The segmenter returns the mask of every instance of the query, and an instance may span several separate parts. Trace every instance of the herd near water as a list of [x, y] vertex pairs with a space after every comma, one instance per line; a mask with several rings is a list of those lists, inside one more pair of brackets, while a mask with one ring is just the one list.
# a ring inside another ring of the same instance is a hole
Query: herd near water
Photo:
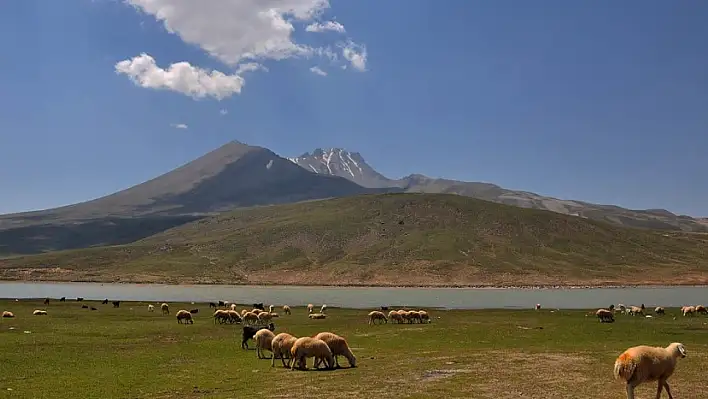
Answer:
[[[292, 369], [307, 370], [307, 358], [313, 358], [313, 369], [334, 369], [340, 367], [338, 356], [345, 357], [351, 369], [357, 366], [357, 360], [345, 337], [329, 331], [323, 331], [311, 336], [298, 337], [287, 332], [275, 333], [276, 327], [273, 320], [280, 317], [273, 304], [265, 307], [263, 303], [253, 303], [251, 309], [237, 310], [237, 305], [226, 301], [210, 302], [209, 307], [215, 309], [211, 316], [214, 324], [242, 324], [241, 349], [249, 349], [249, 341], [254, 341], [257, 359], [271, 359], [271, 367], [276, 367], [276, 359], [280, 359], [283, 367]], [[627, 399], [634, 399], [634, 389], [642, 383], [657, 382], [657, 399], [665, 389], [668, 397], [673, 398], [667, 379], [675, 372], [678, 359], [687, 357], [687, 351], [684, 343], [674, 342], [665, 347], [639, 345], [628, 348], [616, 358], [613, 371], [614, 377], [625, 382]], [[389, 323], [406, 324], [418, 323], [424, 324], [433, 322], [427, 310], [391, 309], [382, 305], [379, 310], [369, 311], [366, 319], [369, 325]], [[585, 316], [595, 315], [601, 323], [614, 323], [616, 315], [652, 317], [667, 317], [666, 309], [660, 306], [654, 307], [652, 316], [643, 303], [639, 306], [628, 306], [617, 304], [591, 312]], [[198, 308], [178, 310], [175, 314], [178, 324], [194, 324], [194, 315], [200, 313]], [[680, 308], [680, 316], [689, 317], [708, 314], [706, 307], [702, 305], [691, 305]], [[323, 320], [329, 316], [326, 303], [322, 305], [316, 313], [314, 304], [307, 304], [308, 319]], [[171, 315], [169, 303], [158, 303], [162, 315]], [[289, 305], [281, 305], [282, 312], [286, 317], [293, 314]], [[35, 309], [32, 314], [38, 316], [48, 316], [47, 309]], [[15, 314], [9, 311], [2, 311], [2, 318], [16, 318]], [[156, 306], [148, 303], [147, 312], [155, 312]], [[81, 304], [82, 308], [96, 311], [96, 307]], [[111, 301], [112, 307], [119, 308], [121, 301]], [[536, 303], [535, 310], [540, 311], [542, 306]], [[49, 305], [51, 299], [45, 298], [44, 304]], [[101, 302], [106, 306], [110, 301], [106, 299]], [[64, 303], [67, 298], [63, 297], [58, 300]], [[75, 301], [82, 302], [83, 298], [78, 297]]]

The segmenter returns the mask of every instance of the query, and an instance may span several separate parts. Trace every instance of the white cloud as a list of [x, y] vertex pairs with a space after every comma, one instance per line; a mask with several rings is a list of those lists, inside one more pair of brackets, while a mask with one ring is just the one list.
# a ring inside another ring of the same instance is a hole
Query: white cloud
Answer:
[[306, 27], [306, 31], [311, 32], [316, 32], [333, 31], [343, 33], [345, 33], [345, 29], [343, 25], [335, 21], [327, 21], [324, 23], [314, 22]]
[[135, 84], [145, 88], [162, 89], [168, 89], [196, 98], [212, 97], [219, 100], [240, 92], [244, 84], [244, 79], [237, 75], [227, 75], [218, 71], [210, 71], [191, 65], [187, 62], [174, 63], [166, 70], [159, 67], [150, 55], [144, 53], [129, 60], [121, 61], [114, 66], [117, 73], [127, 75]]
[[177, 124], [172, 124], [171, 126], [177, 129], [188, 129], [188, 125], [181, 123]]
[[357, 44], [351, 41], [350, 41], [342, 47], [342, 54], [345, 59], [357, 70], [362, 71], [366, 71], [366, 66], [368, 58], [366, 47], [362, 45]]
[[332, 62], [338, 62], [338, 54], [333, 50], [333, 46], [342, 48], [342, 56], [355, 68], [362, 71], [366, 70], [366, 56], [365, 47], [355, 44], [349, 39], [344, 43], [335, 43], [315, 47], [294, 41], [293, 33], [298, 25], [310, 24], [304, 29], [312, 31], [332, 30], [345, 33], [344, 26], [335, 21], [319, 22], [322, 15], [330, 6], [329, 0], [212, 0], [206, 1], [184, 0], [124, 0], [129, 4], [160, 21], [167, 31], [178, 36], [186, 43], [197, 46], [230, 68], [232, 72], [226, 73], [204, 69], [184, 61], [161, 68], [151, 56], [144, 54], [119, 62], [115, 66], [117, 72], [126, 75], [140, 87], [173, 90], [197, 98], [210, 97], [221, 99], [240, 93], [244, 83], [243, 74], [259, 70], [267, 71], [263, 61], [276, 61], [297, 57], [323, 57]]
[[218, 112], [222, 115], [226, 115], [228, 114], [228, 110], [226, 109], [222, 109]]
[[318, 75], [323, 76], [327, 76], [328, 74], [320, 68], [316, 66], [310, 68], [310, 71]]

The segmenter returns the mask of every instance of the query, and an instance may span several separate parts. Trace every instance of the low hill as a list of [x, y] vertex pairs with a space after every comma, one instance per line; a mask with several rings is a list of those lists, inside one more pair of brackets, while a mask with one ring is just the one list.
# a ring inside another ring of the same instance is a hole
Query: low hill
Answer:
[[391, 191], [387, 189], [364, 188], [344, 178], [309, 172], [265, 148], [246, 145], [238, 142], [231, 142], [175, 170], [133, 187], [95, 200], [53, 209], [0, 216], [0, 254], [26, 254], [57, 250], [88, 247], [99, 244], [120, 244], [134, 241], [164, 230], [199, 218], [240, 207], [287, 203], [309, 200]]
[[708, 235], [662, 232], [618, 227], [601, 222], [545, 211], [526, 209], [456, 195], [436, 194], [386, 194], [360, 196], [237, 210], [183, 225], [128, 245], [77, 250], [0, 260], [0, 279], [111, 281], [235, 283], [268, 284], [431, 285], [458, 285], [677, 284], [708, 283]]

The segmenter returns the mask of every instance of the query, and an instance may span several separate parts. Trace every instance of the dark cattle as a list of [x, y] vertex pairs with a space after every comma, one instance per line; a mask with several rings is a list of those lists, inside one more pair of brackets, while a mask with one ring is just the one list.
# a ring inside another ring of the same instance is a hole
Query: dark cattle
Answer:
[[253, 306], [255, 309], [259, 309], [264, 311], [265, 310], [264, 308], [264, 304], [262, 303], [254, 303]]
[[120, 301], [112, 301], [112, 304], [114, 308], [118, 308], [120, 305]]
[[102, 303], [103, 304], [108, 304], [109, 300], [107, 298], [103, 300]]
[[76, 301], [77, 300], [78, 301], [82, 301], [85, 299], [82, 297], [77, 297]]
[[389, 307], [387, 306], [382, 306], [379, 308], [383, 311], [388, 311], [389, 309]]
[[44, 303], [44, 305], [48, 305], [50, 301], [49, 298], [45, 298]]
[[275, 331], [275, 327], [274, 323], [270, 323], [266, 326], [243, 326], [242, 339], [242, 349], [248, 349], [248, 340], [253, 338], [258, 330], [266, 328], [271, 331]]
[[90, 310], [94, 311], [98, 309], [94, 307], [92, 307], [91, 306]]
[[199, 311], [199, 309], [191, 309], [189, 312], [192, 314], [197, 314]]
[[66, 298], [65, 297], [61, 297], [60, 300], [60, 302], [65, 302]]
[[212, 308], [217, 308], [217, 304], [213, 302], [210, 302], [209, 306], [210, 308], [214, 307]]
[[219, 302], [218, 300], [218, 306], [220, 307], [225, 306], [225, 302], [220, 300]]
[[82, 305], [82, 309], [86, 309], [90, 307], [87, 305]]

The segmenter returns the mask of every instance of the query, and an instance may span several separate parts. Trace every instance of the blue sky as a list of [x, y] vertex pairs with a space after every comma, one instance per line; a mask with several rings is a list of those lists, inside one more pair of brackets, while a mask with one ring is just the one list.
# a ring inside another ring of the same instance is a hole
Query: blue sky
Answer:
[[[708, 6], [708, 1], [516, 1], [332, 0], [329, 7], [310, 19], [303, 15], [321, 0], [274, 0], [212, 1], [212, 8], [184, 0], [146, 2], [131, 0], [137, 7], [111, 0], [16, 0], [0, 4], [0, 90], [0, 188], [0, 213], [53, 207], [99, 197], [155, 177], [232, 140], [268, 147], [282, 156], [295, 156], [318, 147], [342, 147], [359, 152], [379, 172], [394, 178], [414, 173], [472, 181], [485, 181], [557, 197], [640, 208], [661, 208], [696, 216], [708, 216]], [[264, 3], [290, 3], [300, 13], [291, 35], [257, 22]], [[209, 77], [196, 89], [164, 71], [180, 61], [185, 72], [221, 70], [221, 80]], [[141, 69], [129, 69], [127, 64], [144, 53], [155, 59], [145, 84], [140, 85]], [[346, 31], [307, 32], [305, 26], [330, 21], [342, 24]], [[172, 34], [155, 15], [165, 15]], [[309, 71], [316, 66], [328, 74], [324, 77]], [[159, 3], [174, 5], [166, 15]], [[253, 61], [267, 68], [253, 71]], [[124, 73], [115, 71], [122, 60]], [[235, 92], [241, 78], [246, 84]]]

